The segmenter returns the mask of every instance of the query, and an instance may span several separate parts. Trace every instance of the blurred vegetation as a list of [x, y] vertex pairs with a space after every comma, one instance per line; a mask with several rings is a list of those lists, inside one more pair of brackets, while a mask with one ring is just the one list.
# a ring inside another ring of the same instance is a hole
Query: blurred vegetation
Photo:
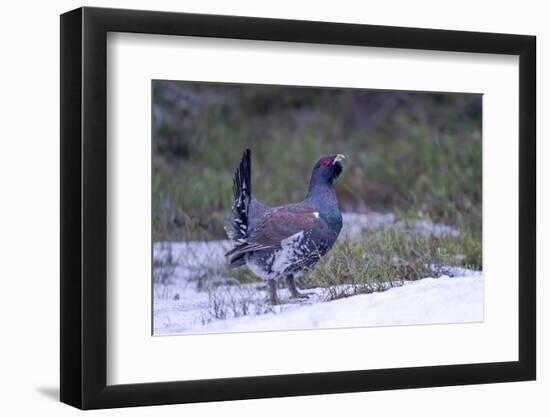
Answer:
[[481, 131], [481, 95], [475, 94], [409, 92], [378, 90], [295, 87], [189, 82], [153, 81], [152, 174], [153, 236], [154, 241], [214, 239], [224, 239], [223, 223], [232, 204], [232, 176], [245, 148], [252, 149], [252, 186], [255, 197], [272, 206], [299, 201], [304, 197], [313, 165], [321, 155], [340, 153], [346, 154], [343, 176], [335, 184], [342, 208], [347, 211], [363, 212], [370, 210], [394, 212], [406, 219], [421, 218], [456, 226], [464, 237], [460, 240], [477, 242], [478, 251], [472, 263], [481, 265], [482, 144]]

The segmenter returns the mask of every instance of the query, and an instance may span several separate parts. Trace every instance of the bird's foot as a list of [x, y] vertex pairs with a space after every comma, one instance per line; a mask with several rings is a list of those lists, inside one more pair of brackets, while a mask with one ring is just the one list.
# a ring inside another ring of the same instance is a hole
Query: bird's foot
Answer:
[[279, 298], [275, 298], [275, 299], [271, 297], [267, 297], [269, 298], [266, 298], [266, 303], [274, 306], [277, 305], [282, 304], [281, 300]]
[[268, 280], [268, 293], [267, 302], [272, 305], [276, 305], [281, 304], [280, 300], [277, 294], [276, 280]]
[[291, 295], [291, 299], [305, 299], [309, 298], [309, 295], [300, 292], [297, 287], [295, 281], [294, 277], [291, 275], [289, 275], [285, 277], [285, 278], [288, 288], [289, 291]]
[[291, 292], [291, 299], [308, 299], [310, 295], [307, 293], [300, 292], [296, 290]]

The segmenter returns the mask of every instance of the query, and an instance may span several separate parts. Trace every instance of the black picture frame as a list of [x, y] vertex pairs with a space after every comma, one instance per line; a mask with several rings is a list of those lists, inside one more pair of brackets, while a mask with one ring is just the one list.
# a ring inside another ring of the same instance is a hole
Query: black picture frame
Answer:
[[[61, 306], [61, 371], [60, 386], [61, 401], [82, 409], [89, 409], [290, 396], [534, 380], [536, 376], [536, 115], [536, 38], [531, 36], [364, 25], [163, 12], [94, 8], [84, 7], [61, 15]], [[107, 304], [107, 180], [106, 41], [108, 32], [120, 32], [261, 40], [515, 55], [519, 56], [519, 296], [519, 361], [505, 362], [265, 376], [119, 385], [107, 385]]]

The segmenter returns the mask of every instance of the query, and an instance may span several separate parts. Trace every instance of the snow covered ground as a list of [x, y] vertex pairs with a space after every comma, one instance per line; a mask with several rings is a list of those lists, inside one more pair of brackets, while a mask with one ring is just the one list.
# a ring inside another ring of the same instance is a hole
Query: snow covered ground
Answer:
[[[257, 299], [258, 305], [250, 301], [251, 315], [207, 322], [211, 317], [207, 314], [209, 299], [207, 294], [187, 291], [180, 300], [155, 299], [155, 334], [235, 332], [349, 327], [476, 322], [483, 321], [483, 281], [481, 273], [477, 272], [466, 276], [454, 277], [427, 278], [381, 292], [359, 295], [327, 302], [319, 302], [320, 289], [313, 290], [308, 301], [296, 304], [284, 304], [273, 307], [273, 311], [253, 310], [261, 305], [259, 298], [262, 294], [255, 298], [251, 292], [251, 300]], [[239, 309], [239, 301], [235, 306]]]
[[[227, 241], [211, 241], [207, 242], [160, 242], [154, 244], [154, 258], [163, 266], [156, 269], [156, 273], [169, 275], [171, 279], [166, 284], [154, 284], [153, 305], [153, 326], [155, 335], [304, 329], [421, 324], [478, 322], [483, 320], [483, 277], [481, 272], [457, 268], [445, 268], [444, 276], [409, 282], [382, 292], [356, 295], [331, 301], [327, 289], [319, 288], [306, 290], [310, 298], [299, 301], [291, 301], [285, 289], [279, 288], [279, 295], [283, 303], [274, 307], [265, 302], [265, 283], [238, 284], [228, 279], [225, 270], [224, 254], [232, 245]], [[367, 229], [401, 228], [406, 226], [391, 214], [345, 214], [343, 234], [352, 238]], [[412, 225], [414, 232], [440, 236], [446, 234], [456, 236], [457, 230], [445, 225], [436, 225], [426, 222], [417, 222]]]

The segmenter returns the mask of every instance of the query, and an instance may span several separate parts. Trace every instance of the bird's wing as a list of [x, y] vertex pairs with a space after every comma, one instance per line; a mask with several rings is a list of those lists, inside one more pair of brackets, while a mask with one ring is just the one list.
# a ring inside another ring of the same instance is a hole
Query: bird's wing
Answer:
[[234, 257], [250, 251], [281, 248], [281, 242], [286, 239], [298, 233], [310, 230], [320, 221], [318, 214], [312, 207], [302, 204], [284, 206], [268, 211], [263, 217], [256, 228], [252, 232], [245, 242], [227, 253], [227, 256]]

